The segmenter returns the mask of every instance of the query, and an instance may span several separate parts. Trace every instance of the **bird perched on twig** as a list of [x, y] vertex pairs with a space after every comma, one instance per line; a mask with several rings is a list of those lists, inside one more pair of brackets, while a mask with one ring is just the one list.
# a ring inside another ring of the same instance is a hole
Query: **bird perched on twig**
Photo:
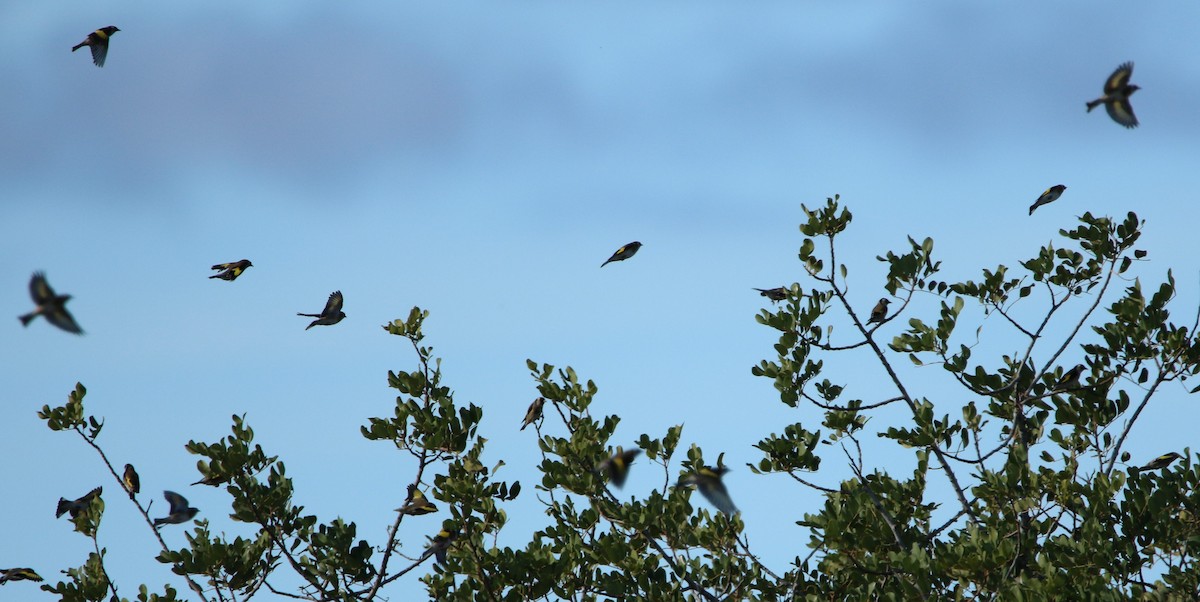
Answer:
[[419, 490], [415, 484], [410, 484], [407, 489], [408, 493], [405, 504], [395, 510], [402, 514], [411, 515], [422, 515], [432, 513], [437, 511], [436, 506]]
[[121, 30], [114, 26], [108, 26], [99, 29], [91, 33], [81, 42], [72, 48], [72, 52], [89, 45], [91, 52], [94, 64], [99, 67], [104, 66], [109, 44], [109, 39], [112, 35]]
[[79, 514], [87, 509], [95, 499], [97, 499], [102, 493], [102, 487], [97, 487], [77, 499], [71, 501], [61, 497], [58, 502], [56, 510], [56, 518], [60, 518], [65, 513], [69, 512], [72, 519], [76, 518]]
[[611, 262], [618, 261], [623, 261], [635, 255], [642, 245], [640, 242], [635, 241], [627, 244], [621, 247], [607, 260], [600, 266], [603, 267]]
[[1166, 454], [1159, 456], [1137, 470], [1142, 471], [1164, 469], [1176, 460], [1182, 457], [1181, 455], [1175, 452], [1171, 452]]
[[330, 295], [326, 305], [320, 314], [310, 314], [298, 313], [297, 316], [313, 317], [317, 319], [310, 323], [306, 330], [318, 325], [332, 325], [341, 321], [346, 315], [342, 310], [344, 298], [341, 291], [334, 291]]
[[761, 296], [768, 298], [773, 302], [776, 302], [786, 300], [788, 296], [788, 289], [781, 287], [776, 287], [778, 288], [764, 289], [754, 288], [753, 290], [759, 291]]
[[1029, 215], [1033, 214], [1036, 208], [1050, 203], [1058, 199], [1066, 189], [1066, 186], [1059, 184], [1061, 185], [1054, 185], [1043, 192], [1029, 209]]
[[886, 317], [890, 300], [885, 298], [881, 298], [871, 311], [867, 324], [878, 323], [882, 323]]
[[1126, 62], [1118, 67], [1106, 81], [1103, 90], [1103, 96], [1087, 103], [1087, 111], [1090, 112], [1099, 105], [1103, 104], [1110, 118], [1117, 123], [1127, 128], [1134, 128], [1138, 126], [1138, 121], [1133, 111], [1129, 97], [1141, 87], [1129, 83], [1132, 74], [1133, 62]]
[[728, 467], [722, 466], [715, 467], [701, 466], [697, 471], [684, 476], [678, 481], [677, 486], [693, 486], [712, 504], [721, 512], [727, 515], [731, 515], [738, 512], [722, 480], [723, 475], [729, 472]]
[[210, 279], [218, 278], [227, 281], [233, 281], [238, 277], [249, 267], [254, 266], [249, 259], [243, 259], [238, 261], [213, 265], [211, 270], [223, 270], [219, 273], [208, 277]]
[[1073, 390], [1082, 388], [1081, 376], [1085, 368], [1081, 363], [1072, 368], [1061, 377], [1055, 384], [1053, 390]]
[[16, 567], [18, 568], [0, 569], [0, 586], [10, 581], [14, 581], [29, 580], [37, 583], [45, 580], [31, 568], [23, 567]]
[[604, 476], [619, 488], [624, 486], [629, 470], [631, 464], [637, 456], [641, 453], [641, 449], [632, 449], [627, 451], [623, 451], [618, 447], [616, 453], [603, 461], [596, 467], [596, 472]]
[[132, 497], [140, 492], [140, 479], [138, 474], [132, 464], [127, 463], [124, 468], [122, 479], [123, 484]]
[[520, 430], [522, 431], [528, 426], [542, 417], [543, 407], [546, 400], [542, 397], [537, 397], [529, 406], [523, 420]]
[[57, 327], [67, 332], [77, 334], [83, 334], [82, 330], [65, 307], [66, 302], [72, 299], [71, 295], [57, 295], [49, 285], [44, 274], [36, 271], [32, 276], [29, 287], [31, 296], [36, 306], [34, 311], [18, 317], [25, 327], [39, 315], [44, 316], [47, 321]]
[[170, 491], [164, 491], [164, 497], [167, 501], [169, 505], [168, 515], [166, 517], [154, 519], [153, 523], [156, 528], [162, 525], [169, 524], [180, 524], [192, 519], [198, 512], [197, 508], [190, 507], [188, 501], [180, 494]]

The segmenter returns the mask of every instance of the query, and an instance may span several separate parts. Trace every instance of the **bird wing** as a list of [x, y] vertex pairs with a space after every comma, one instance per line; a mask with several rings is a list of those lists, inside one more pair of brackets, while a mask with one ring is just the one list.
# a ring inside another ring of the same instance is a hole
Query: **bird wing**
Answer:
[[1128, 98], [1128, 97], [1105, 103], [1105, 107], [1108, 114], [1115, 122], [1127, 128], [1133, 128], [1137, 126], [1138, 122]]
[[211, 267], [212, 270], [225, 270], [229, 268], [235, 264], [232, 263], [223, 263], [217, 264]]
[[33, 300], [36, 304], [40, 306], [48, 300], [52, 299], [56, 296], [54, 291], [48, 284], [43, 272], [37, 272], [33, 274], [30, 283], [30, 293]]
[[726, 488], [719, 478], [709, 478], [703, 477], [698, 479], [697, 486], [702, 495], [721, 512], [728, 515], [736, 513], [737, 509], [728, 493]]
[[335, 291], [330, 295], [326, 305], [321, 314], [322, 317], [332, 317], [342, 310], [343, 304], [343, 294], [339, 291]]
[[1127, 62], [1118, 67], [1107, 80], [1104, 87], [1104, 93], [1109, 94], [1122, 90], [1129, 82], [1131, 78], [1133, 67], [1133, 62]]
[[83, 334], [82, 330], [73, 317], [65, 308], [60, 305], [47, 306], [43, 314], [46, 320], [64, 331], [75, 334]]
[[108, 40], [103, 38], [93, 42], [90, 46], [94, 64], [99, 67], [104, 67], [106, 57], [108, 50]]
[[164, 491], [164, 497], [168, 502], [170, 507], [168, 514], [172, 515], [183, 511], [188, 508], [188, 501], [181, 495], [171, 491]]

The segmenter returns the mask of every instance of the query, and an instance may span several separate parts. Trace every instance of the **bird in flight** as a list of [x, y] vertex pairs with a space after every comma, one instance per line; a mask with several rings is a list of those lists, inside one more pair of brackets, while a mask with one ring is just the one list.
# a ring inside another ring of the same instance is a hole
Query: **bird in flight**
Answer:
[[72, 48], [73, 52], [85, 46], [90, 46], [94, 64], [99, 67], [104, 66], [109, 44], [109, 39], [112, 35], [121, 30], [114, 26], [107, 26], [90, 33], [84, 40]]
[[39, 315], [43, 315], [48, 322], [67, 332], [77, 334], [83, 334], [82, 330], [65, 307], [66, 302], [71, 299], [71, 295], [57, 295], [49, 285], [44, 274], [40, 272], [35, 272], [32, 277], [30, 283], [30, 293], [36, 307], [34, 311], [19, 317], [22, 324], [26, 326]]
[[346, 315], [342, 310], [344, 300], [341, 291], [334, 291], [330, 295], [325, 307], [320, 314], [313, 314], [297, 313], [298, 316], [311, 317], [318, 318], [310, 323], [306, 330], [319, 325], [332, 325], [341, 321]]
[[1133, 62], [1126, 62], [1118, 67], [1106, 81], [1103, 90], [1103, 96], [1087, 103], [1087, 111], [1090, 112], [1099, 105], [1103, 104], [1110, 118], [1117, 123], [1127, 128], [1134, 128], [1138, 126], [1138, 121], [1128, 98], [1141, 87], [1129, 83], [1132, 74]]
[[219, 273], [208, 277], [210, 279], [217, 278], [228, 281], [232, 281], [239, 277], [248, 267], [254, 266], [248, 259], [243, 259], [239, 261], [217, 264], [211, 267], [212, 270], [224, 270]]

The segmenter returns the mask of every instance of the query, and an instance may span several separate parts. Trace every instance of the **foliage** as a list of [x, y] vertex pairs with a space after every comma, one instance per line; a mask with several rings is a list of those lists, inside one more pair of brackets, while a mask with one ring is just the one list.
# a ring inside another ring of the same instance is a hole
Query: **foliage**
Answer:
[[[244, 417], [233, 416], [231, 435], [212, 443], [189, 442], [203, 484], [224, 488], [233, 502], [231, 520], [252, 526], [253, 536], [229, 538], [197, 519], [180, 550], [162, 545], [158, 559], [184, 580], [199, 600], [246, 600], [265, 589], [305, 600], [376, 600], [388, 595], [385, 587], [419, 568], [431, 600], [626, 599], [1051, 599], [1200, 598], [1200, 477], [1190, 456], [1160, 471], [1133, 468], [1123, 445], [1145, 409], [1166, 384], [1190, 378], [1200, 367], [1197, 322], [1182, 327], [1169, 319], [1175, 278], [1148, 289], [1127, 274], [1147, 254], [1135, 247], [1143, 225], [1133, 213], [1120, 220], [1084, 214], [1073, 230], [1062, 230], [1063, 247], [1046, 246], [1014, 269], [1002, 265], [983, 270], [977, 280], [942, 281], [932, 239], [908, 239], [907, 249], [878, 257], [888, 270], [881, 287], [894, 301], [884, 321], [867, 323], [862, 300], [849, 297], [850, 268], [837, 260], [837, 238], [854, 219], [835, 197], [805, 212], [799, 258], [809, 284], [788, 286], [788, 299], [756, 316], [759, 323], [779, 332], [773, 355], [751, 369], [774, 383], [783, 405], [819, 408], [821, 424], [792, 423], [754, 444], [763, 453], [752, 472], [785, 474], [824, 497], [824, 505], [812, 512], [780, 511], [777, 521], [793, 521], [810, 531], [787, 572], [765, 567], [744, 537], [742, 520], [694, 503], [693, 489], [671, 484], [710, 465], [698, 445], [679, 453], [683, 426], [667, 426], [657, 438], [645, 433], [634, 444], [644, 455], [637, 470], [662, 470], [662, 485], [642, 498], [617, 499], [602, 467], [623, 449], [610, 441], [621, 418], [599, 412], [598, 386], [569, 368], [527, 361], [545, 416], [533, 423], [541, 455], [539, 492], [548, 520], [520, 550], [491, 543], [506, 524], [505, 503], [522, 494], [521, 484], [493, 478], [502, 462], [485, 457], [481, 407], [456, 402], [422, 329], [428, 313], [420, 309], [383, 327], [388, 334], [408, 341], [417, 356], [414, 370], [388, 372], [387, 384], [399, 393], [392, 416], [369, 418], [360, 433], [411, 457], [413, 486], [449, 509], [433, 548], [422, 555], [404, 555], [398, 534], [405, 512], [372, 544], [352, 522], [321, 520], [298, 505], [283, 462], [261, 449]], [[72, 519], [76, 530], [93, 540], [96, 551], [58, 583], [42, 586], [66, 601], [121, 599], [106, 574], [99, 530], [104, 504], [100, 499]], [[117, 484], [121, 479], [97, 442], [104, 423], [83, 411], [84, 386], [78, 384], [64, 405], [39, 413], [53, 431], [74, 431], [101, 456]], [[823, 377], [826, 360], [861, 362], [864, 356], [881, 369], [887, 393], [874, 400], [857, 397], [860, 387]], [[866, 435], [914, 460], [911, 474], [888, 474], [863, 450]], [[838, 483], [819, 483], [821, 463], [845, 461], [853, 477]], [[142, 585], [137, 600], [177, 600], [170, 586], [153, 595]], [[140, 501], [129, 495], [153, 533], [158, 534]], [[930, 388], [929, 368], [938, 366], [940, 379]], [[300, 585], [276, 590], [288, 578]]]

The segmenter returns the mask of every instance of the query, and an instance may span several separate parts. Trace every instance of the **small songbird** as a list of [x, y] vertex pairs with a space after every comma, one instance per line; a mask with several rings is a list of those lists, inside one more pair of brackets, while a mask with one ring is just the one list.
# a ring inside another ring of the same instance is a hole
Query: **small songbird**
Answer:
[[132, 464], [127, 463], [124, 468], [124, 472], [122, 477], [122, 481], [127, 491], [130, 493], [131, 497], [140, 492], [140, 479], [138, 474]]
[[722, 476], [730, 471], [725, 465], [714, 468], [703, 466], [695, 472], [684, 476], [678, 481], [677, 486], [693, 486], [712, 504], [721, 512], [727, 515], [731, 515], [738, 512], [728, 493], [726, 488], [722, 481]]
[[786, 300], [788, 296], [788, 289], [781, 287], [768, 289], [762, 289], [754, 288], [753, 290], [759, 291], [761, 296], [766, 297], [773, 302], [776, 302]]
[[1170, 452], [1156, 458], [1138, 469], [1142, 471], [1163, 469], [1167, 467], [1176, 460], [1182, 457], [1181, 455], [1175, 452]]
[[56, 512], [56, 518], [60, 518], [65, 513], [70, 513], [71, 518], [75, 518], [82, 512], [87, 509], [90, 504], [102, 494], [102, 487], [96, 487], [80, 498], [73, 500], [68, 500], [62, 497], [58, 502]]
[[546, 400], [542, 397], [537, 397], [530, 405], [527, 410], [520, 430], [523, 430], [532, 423], [538, 420], [542, 417], [543, 407]]
[[331, 293], [324, 309], [320, 314], [310, 314], [298, 313], [297, 316], [313, 317], [317, 319], [310, 323], [306, 330], [318, 325], [332, 325], [341, 321], [346, 315], [342, 310], [344, 300], [341, 291], [336, 291]]
[[84, 40], [72, 48], [73, 52], [85, 46], [90, 46], [94, 64], [99, 67], [104, 66], [109, 44], [109, 39], [112, 35], [121, 30], [114, 26], [107, 26], [90, 33]]
[[411, 515], [422, 515], [432, 513], [437, 511], [436, 507], [414, 484], [408, 485], [408, 495], [405, 504], [395, 510], [402, 514]]
[[1118, 67], [1106, 81], [1103, 90], [1103, 96], [1087, 103], [1087, 111], [1091, 112], [1097, 106], [1103, 103], [1108, 114], [1113, 121], [1127, 128], [1133, 128], [1138, 126], [1138, 121], [1133, 111], [1129, 97], [1141, 87], [1129, 83], [1132, 74], [1133, 62], [1126, 62]]
[[31, 568], [21, 567], [16, 568], [0, 569], [0, 586], [10, 581], [14, 581], [29, 580], [37, 583], [45, 580]]
[[624, 485], [632, 462], [641, 453], [641, 449], [635, 449], [623, 451], [618, 447], [617, 452], [613, 455], [603, 461], [597, 466], [596, 471], [602, 475], [606, 476], [608, 480], [620, 488]]
[[1082, 385], [1080, 378], [1085, 368], [1082, 364], [1075, 366], [1063, 375], [1055, 384], [1053, 390], [1069, 390], [1080, 389]]
[[238, 261], [213, 265], [210, 269], [215, 270], [224, 270], [219, 273], [208, 277], [210, 279], [217, 278], [228, 281], [233, 281], [245, 271], [245, 269], [254, 265], [247, 259], [243, 259]]
[[177, 493], [170, 491], [164, 491], [164, 497], [169, 504], [168, 517], [154, 519], [153, 523], [156, 528], [162, 525], [169, 524], [180, 524], [192, 519], [198, 512], [197, 508], [190, 507], [188, 501], [184, 497]]
[[634, 241], [621, 247], [607, 260], [600, 266], [603, 267], [611, 262], [618, 261], [623, 261], [635, 255], [642, 245], [640, 242]]
[[442, 564], [446, 563], [446, 555], [447, 551], [452, 544], [460, 535], [460, 530], [456, 528], [453, 531], [443, 528], [430, 542], [420, 559], [422, 561], [432, 555], [435, 556], [437, 563]]
[[882, 323], [886, 317], [890, 300], [885, 298], [881, 298], [871, 311], [867, 324], [878, 323]]
[[1042, 193], [1035, 202], [1029, 209], [1029, 215], [1033, 214], [1036, 208], [1050, 203], [1058, 199], [1066, 189], [1066, 186], [1060, 184], [1052, 186]]
[[214, 474], [190, 484], [193, 486], [196, 485], [203, 485], [216, 487], [232, 481], [232, 476], [228, 475], [218, 475]]
[[32, 277], [29, 285], [31, 297], [37, 307], [33, 312], [20, 316], [19, 319], [25, 327], [38, 315], [42, 315], [50, 323], [67, 332], [77, 334], [83, 334], [82, 330], [65, 307], [66, 302], [71, 299], [71, 295], [57, 295], [47, 282], [43, 272], [35, 272]]

